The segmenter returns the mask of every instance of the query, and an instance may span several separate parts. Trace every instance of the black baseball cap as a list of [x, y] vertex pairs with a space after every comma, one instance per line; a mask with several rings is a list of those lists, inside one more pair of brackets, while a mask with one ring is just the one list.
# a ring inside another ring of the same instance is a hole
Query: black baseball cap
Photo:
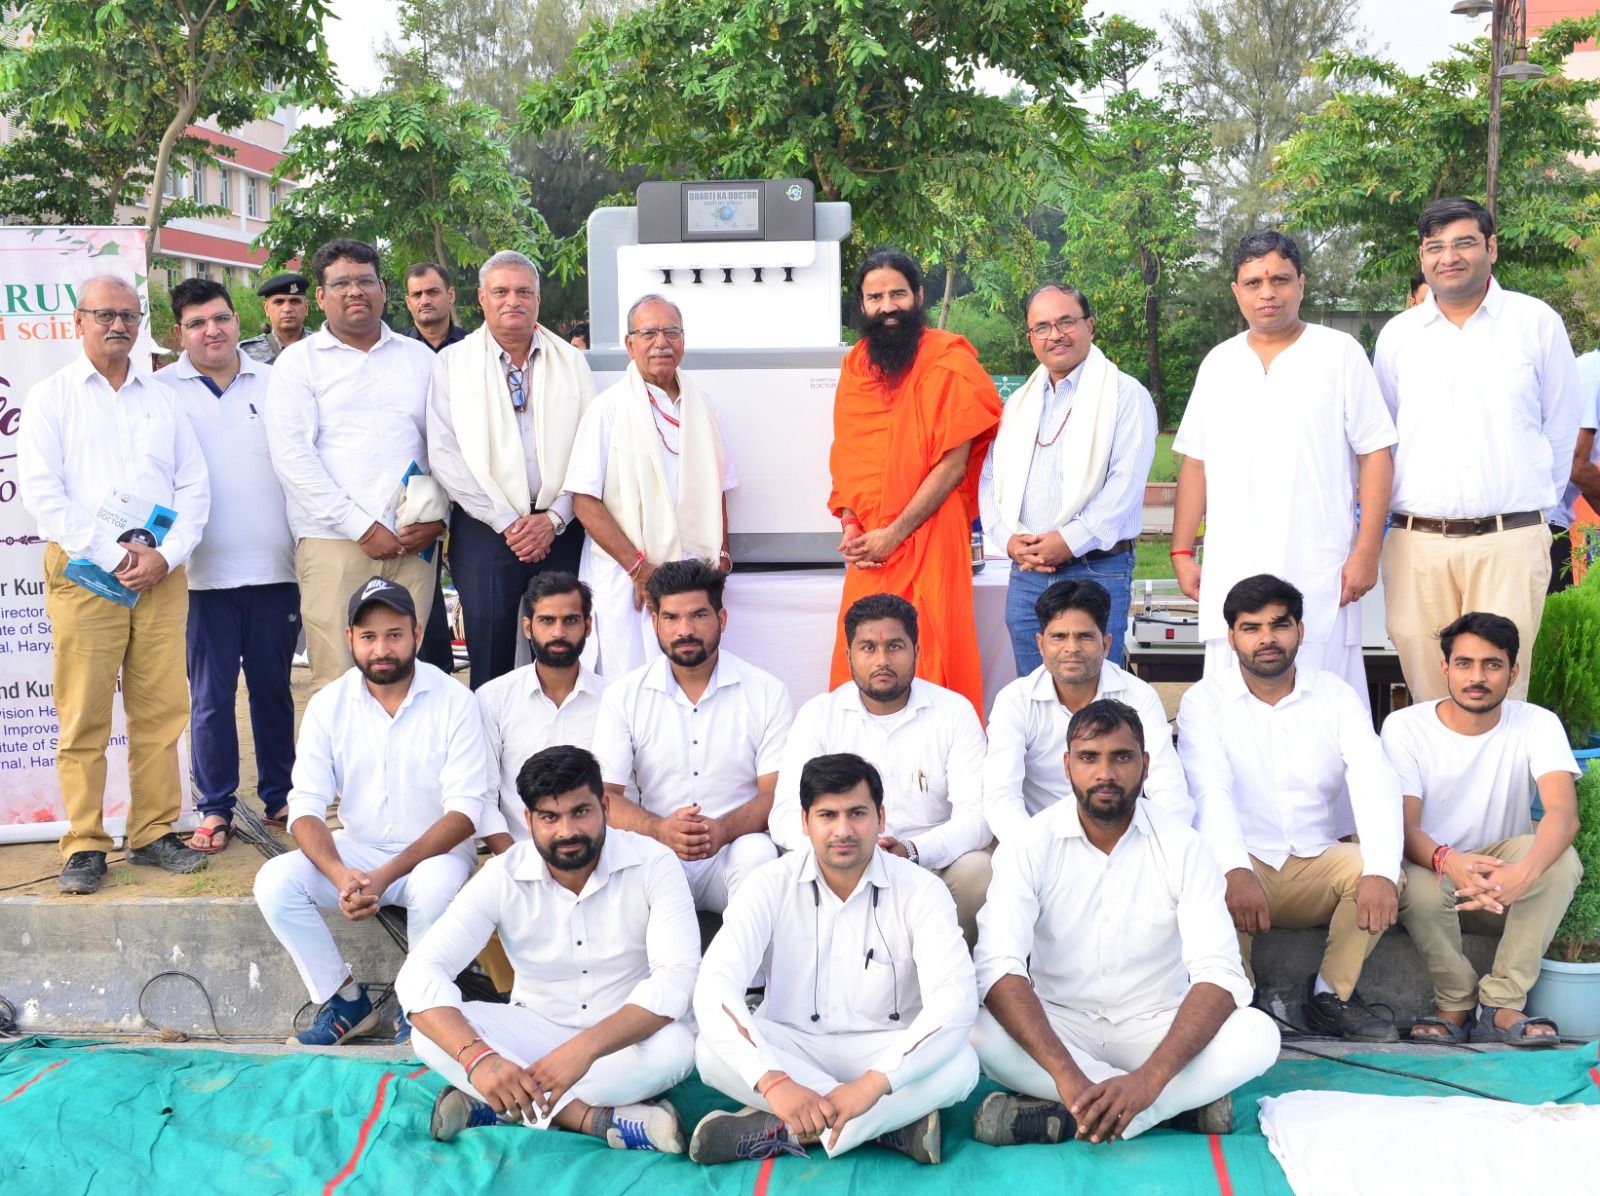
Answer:
[[351, 595], [348, 606], [348, 624], [353, 627], [364, 608], [373, 603], [380, 603], [399, 613], [411, 616], [415, 620], [417, 613], [413, 597], [405, 586], [378, 576], [372, 576]]

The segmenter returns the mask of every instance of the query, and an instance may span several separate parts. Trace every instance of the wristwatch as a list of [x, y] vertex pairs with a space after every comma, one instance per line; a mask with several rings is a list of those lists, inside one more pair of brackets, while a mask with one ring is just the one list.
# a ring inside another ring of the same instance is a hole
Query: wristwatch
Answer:
[[906, 840], [903, 844], [906, 849], [909, 861], [914, 864], [919, 864], [919, 855], [916, 847], [913, 842]]
[[562, 535], [568, 523], [557, 513], [552, 509], [546, 509], [544, 513], [551, 523], [556, 536]]

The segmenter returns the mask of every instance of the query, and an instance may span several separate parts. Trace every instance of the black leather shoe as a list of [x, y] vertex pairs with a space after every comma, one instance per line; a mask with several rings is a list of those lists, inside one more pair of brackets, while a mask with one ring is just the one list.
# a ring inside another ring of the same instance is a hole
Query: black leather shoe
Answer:
[[174, 874], [188, 874], [204, 869], [207, 863], [207, 856], [188, 847], [176, 833], [170, 833], [140, 848], [128, 850], [126, 858], [130, 864], [155, 866]]
[[101, 881], [107, 870], [106, 853], [102, 851], [79, 851], [70, 856], [58, 879], [58, 888], [63, 894], [86, 895], [98, 891]]
[[1309, 1028], [1316, 1033], [1337, 1037], [1350, 1041], [1387, 1043], [1400, 1041], [1398, 1031], [1392, 1019], [1381, 1018], [1355, 992], [1349, 1001], [1341, 1001], [1334, 992], [1315, 993], [1315, 975], [1308, 980], [1304, 1012]]

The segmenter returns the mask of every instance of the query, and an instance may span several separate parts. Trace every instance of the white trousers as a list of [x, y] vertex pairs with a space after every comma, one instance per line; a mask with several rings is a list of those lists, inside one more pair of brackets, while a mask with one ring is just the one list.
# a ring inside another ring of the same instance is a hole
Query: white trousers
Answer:
[[[266, 922], [293, 960], [313, 1002], [326, 1002], [351, 974], [319, 910], [338, 910], [339, 894], [332, 882], [299, 850], [267, 860], [255, 878], [254, 896]], [[412, 945], [437, 921], [469, 876], [473, 864], [462, 854], [452, 852], [422, 860], [412, 871], [389, 886], [381, 896], [381, 906], [403, 906], [407, 912], [407, 938]], [[393, 858], [394, 853], [356, 841], [341, 829], [331, 832], [341, 858], [348, 867], [371, 872]], [[383, 933], [374, 925], [372, 933]]]
[[[1281, 1035], [1267, 1014], [1252, 1008], [1236, 1009], [1202, 1050], [1164, 1088], [1153, 1104], [1132, 1119], [1121, 1136], [1130, 1139], [1182, 1112], [1210, 1103], [1265, 1072], [1277, 1059]], [[1116, 1023], [1083, 1014], [1046, 1005], [1047, 1020], [1085, 1076], [1094, 1084], [1133, 1071], [1147, 1060], [1166, 1035], [1175, 1016], [1176, 1009]], [[1057, 1087], [1046, 1071], [984, 1010], [980, 1010], [972, 1035], [985, 1074], [1008, 1089], [1043, 1099], [1060, 1099]]]
[[712, 857], [703, 860], [681, 861], [697, 910], [720, 914], [725, 911], [730, 898], [751, 872], [777, 858], [778, 851], [770, 837], [763, 832], [738, 836]]
[[[782, 1024], [761, 1021], [760, 1033], [777, 1069], [785, 1072], [795, 1081], [825, 1096], [837, 1085], [856, 1080], [903, 1037], [904, 1030], [861, 1032], [844, 1035], [805, 1035]], [[822, 1145], [831, 1158], [916, 1121], [932, 1111], [963, 1101], [976, 1085], [979, 1076], [978, 1057], [969, 1043], [959, 1041], [950, 1057], [927, 1074], [880, 1098], [869, 1111], [847, 1123], [837, 1145], [829, 1150], [825, 1133]], [[717, 1054], [714, 1043], [702, 1032], [696, 1043], [695, 1058], [702, 1081], [742, 1105], [772, 1111], [768, 1102], [741, 1079], [738, 1073]]]
[[[1352, 604], [1340, 609], [1335, 619], [1330, 639], [1326, 641], [1302, 641], [1297, 652], [1296, 663], [1328, 672], [1340, 677], [1354, 688], [1364, 707], [1370, 709], [1370, 698], [1361, 643], [1347, 644], [1347, 620], [1359, 618], [1359, 604]], [[1235, 653], [1225, 637], [1205, 641], [1205, 658], [1202, 676], [1211, 677], [1220, 669], [1236, 667]]]
[[[533, 1128], [548, 1128], [554, 1115], [576, 1098], [591, 1106], [612, 1107], [655, 1099], [690, 1075], [694, 1062], [694, 1034], [682, 1021], [667, 1025], [639, 1043], [601, 1057], [556, 1103], [547, 1119], [524, 1123]], [[525, 1068], [577, 1036], [578, 1029], [557, 1024], [524, 1006], [468, 1001], [460, 1009], [476, 1034], [499, 1055]], [[485, 1096], [469, 1084], [463, 1066], [471, 1057], [458, 1061], [420, 1031], [413, 1033], [412, 1046], [420, 1059], [453, 1086], [484, 1101]]]

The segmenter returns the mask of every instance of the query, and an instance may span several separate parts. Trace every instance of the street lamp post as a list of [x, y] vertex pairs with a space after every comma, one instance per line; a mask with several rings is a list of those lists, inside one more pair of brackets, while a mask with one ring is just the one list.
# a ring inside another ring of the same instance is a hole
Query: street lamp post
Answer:
[[1544, 77], [1546, 72], [1527, 59], [1526, 9], [1524, 0], [1457, 0], [1451, 10], [1453, 14], [1476, 18], [1491, 12], [1491, 56], [1489, 76], [1489, 114], [1488, 118], [1485, 205], [1491, 216], [1495, 214], [1499, 172], [1502, 83], [1505, 79], [1525, 81]]

